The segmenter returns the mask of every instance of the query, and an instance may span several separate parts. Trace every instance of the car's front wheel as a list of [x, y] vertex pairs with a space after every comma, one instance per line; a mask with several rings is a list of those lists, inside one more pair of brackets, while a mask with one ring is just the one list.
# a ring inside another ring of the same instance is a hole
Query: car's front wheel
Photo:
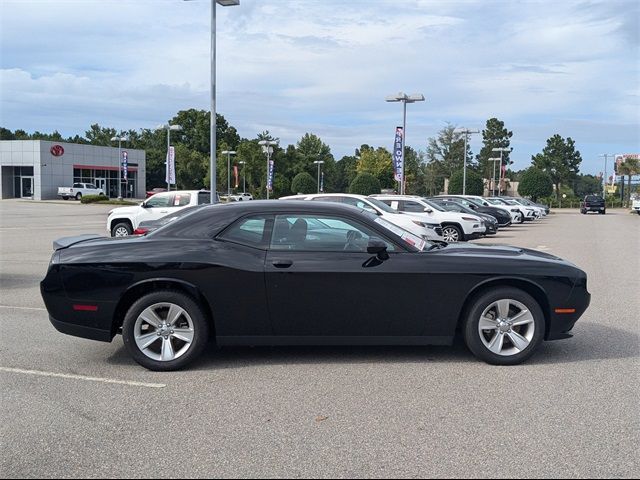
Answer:
[[142, 297], [130, 307], [124, 320], [122, 332], [125, 346], [136, 362], [148, 369], [156, 371], [171, 371], [183, 368], [200, 356], [207, 344], [209, 333], [209, 327], [206, 317], [198, 303], [188, 296], [180, 292], [167, 290], [152, 293]]
[[442, 235], [445, 242], [450, 243], [456, 243], [463, 240], [463, 235], [461, 231], [458, 227], [452, 225], [448, 225], [443, 227], [443, 231]]
[[128, 236], [132, 234], [133, 230], [130, 224], [126, 222], [120, 222], [112, 227], [111, 233], [112, 237], [123, 237]]
[[545, 328], [545, 320], [544, 315], [539, 305], [534, 298], [522, 290], [506, 287], [500, 287], [487, 292], [476, 298], [471, 306], [467, 311], [466, 321], [463, 329], [465, 342], [474, 355], [485, 362], [497, 365], [513, 365], [521, 363], [533, 355], [543, 340]]
[[82, 195], [81, 193], [77, 193], [75, 197], [76, 200], [79, 201], [82, 199]]

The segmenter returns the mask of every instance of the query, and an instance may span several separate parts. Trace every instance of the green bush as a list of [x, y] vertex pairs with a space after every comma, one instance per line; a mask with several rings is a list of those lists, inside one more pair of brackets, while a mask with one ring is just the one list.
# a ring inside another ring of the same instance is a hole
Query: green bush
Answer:
[[[484, 183], [482, 177], [474, 171], [467, 169], [466, 180], [466, 195], [477, 195], [482, 196], [484, 192]], [[449, 182], [448, 193], [452, 195], [458, 195], [463, 194], [463, 190], [464, 174], [463, 169], [454, 173], [450, 178]]]
[[518, 188], [518, 193], [523, 196], [530, 197], [534, 202], [541, 197], [550, 197], [553, 193], [553, 183], [551, 177], [545, 172], [534, 167], [531, 167], [522, 174]]
[[291, 192], [295, 194], [301, 193], [302, 194], [311, 194], [317, 192], [317, 182], [309, 173], [303, 172], [295, 176], [291, 183]]
[[80, 201], [84, 204], [93, 203], [104, 201], [109, 199], [104, 195], [83, 195]]
[[355, 194], [366, 195], [378, 194], [381, 193], [381, 186], [379, 180], [373, 175], [367, 172], [363, 172], [355, 177], [349, 188], [349, 193]]

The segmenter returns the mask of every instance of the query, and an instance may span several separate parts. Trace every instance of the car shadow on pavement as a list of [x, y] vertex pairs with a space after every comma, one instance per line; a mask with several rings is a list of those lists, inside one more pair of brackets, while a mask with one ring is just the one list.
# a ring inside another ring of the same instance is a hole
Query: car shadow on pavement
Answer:
[[[211, 342], [201, 357], [186, 369], [196, 371], [201, 370], [234, 369], [273, 365], [353, 364], [386, 363], [394, 364], [423, 362], [436, 364], [467, 363], [480, 362], [470, 352], [460, 339], [456, 339], [453, 346], [326, 346], [226, 347], [218, 348]], [[634, 358], [640, 356], [640, 336], [630, 331], [584, 321], [574, 338], [543, 343], [538, 352], [524, 365], [537, 365], [571, 363], [613, 359]], [[136, 365], [123, 346], [114, 351], [106, 361], [112, 365]]]

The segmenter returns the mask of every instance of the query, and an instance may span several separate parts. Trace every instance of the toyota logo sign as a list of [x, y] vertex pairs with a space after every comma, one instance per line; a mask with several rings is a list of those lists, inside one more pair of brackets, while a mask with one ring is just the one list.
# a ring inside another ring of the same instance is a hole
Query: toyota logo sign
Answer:
[[62, 156], [64, 153], [64, 148], [60, 145], [55, 145], [51, 147], [50, 151], [53, 156], [58, 157]]

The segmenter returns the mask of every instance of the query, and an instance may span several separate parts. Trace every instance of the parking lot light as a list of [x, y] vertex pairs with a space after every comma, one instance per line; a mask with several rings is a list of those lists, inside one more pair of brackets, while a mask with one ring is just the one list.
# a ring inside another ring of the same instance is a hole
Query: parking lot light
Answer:
[[227, 155], [228, 165], [228, 176], [227, 174], [228, 180], [228, 185], [227, 194], [228, 198], [231, 194], [230, 179], [230, 159], [231, 155], [236, 155], [237, 151], [232, 151], [226, 150], [221, 152], [222, 155]]

